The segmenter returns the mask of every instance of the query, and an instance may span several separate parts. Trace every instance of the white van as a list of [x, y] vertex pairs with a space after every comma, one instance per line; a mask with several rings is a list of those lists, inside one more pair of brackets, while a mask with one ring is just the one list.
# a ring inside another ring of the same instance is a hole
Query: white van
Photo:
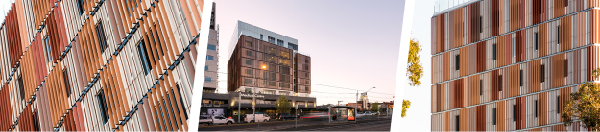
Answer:
[[254, 114], [255, 115], [257, 116], [254, 118], [253, 119], [253, 114], [250, 114], [246, 114], [246, 118], [243, 120], [246, 122], [253, 123], [254, 121], [255, 120], [259, 122], [268, 122], [270, 121], [270, 117], [266, 114]]

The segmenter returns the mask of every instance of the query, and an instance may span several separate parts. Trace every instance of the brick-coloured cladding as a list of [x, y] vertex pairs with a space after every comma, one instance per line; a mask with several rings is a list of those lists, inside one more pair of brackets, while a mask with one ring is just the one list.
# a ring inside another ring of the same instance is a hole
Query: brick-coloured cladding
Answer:
[[296, 53], [294, 57], [295, 57], [294, 62], [295, 60], [295, 68], [294, 72], [295, 78], [295, 91], [297, 91], [300, 93], [311, 93], [311, 64], [311, 60], [309, 56], [304, 55], [297, 53]]
[[[0, 131], [51, 131], [55, 130], [66, 131], [158, 131], [187, 130], [187, 116], [189, 111], [195, 64], [192, 60], [197, 58], [195, 45], [198, 40], [201, 20], [200, 16], [204, 0], [182, 0], [185, 4], [163, 1], [145, 0], [133, 2], [122, 0], [84, 0], [80, 7], [76, 0], [16, 0], [5, 18], [5, 23], [0, 26], [0, 79], [3, 83], [0, 89]], [[103, 122], [99, 101], [106, 103], [107, 123]], [[137, 48], [140, 44], [144, 46], [143, 52], [148, 60], [140, 58], [141, 52]], [[144, 71], [143, 61], [147, 63], [151, 70]], [[104, 95], [105, 100], [98, 100], [100, 92]], [[168, 120], [159, 119], [155, 117], [163, 117]], [[107, 43], [104, 48], [102, 42]], [[183, 16], [178, 18], [173, 16]]]
[[[588, 0], [479, 0], [443, 13], [439, 13], [432, 17], [432, 41], [431, 45], [432, 55], [432, 131], [503, 131], [526, 130], [570, 131], [587, 130], [578, 122], [567, 128], [562, 124], [560, 114], [562, 107], [568, 99], [570, 93], [575, 92], [580, 85], [587, 81], [598, 81], [591, 78], [591, 70], [599, 67], [600, 35], [597, 27], [600, 27], [600, 10], [595, 8], [600, 7], [600, 2]], [[535, 111], [535, 101], [539, 110]], [[495, 108], [496, 116], [492, 115]]]
[[[235, 46], [231, 57], [228, 61], [228, 91], [234, 91], [242, 86], [248, 86], [253, 87], [254, 85], [251, 81], [257, 80], [256, 86], [263, 88], [285, 90], [292, 91], [294, 83], [293, 78], [294, 67], [292, 67], [294, 54], [293, 50], [288, 48], [283, 47], [258, 39], [249, 36], [241, 35]], [[250, 60], [253, 64], [251, 65], [246, 64], [246, 60]], [[247, 70], [252, 70], [252, 75], [247, 74]], [[266, 70], [262, 70], [263, 66], [266, 66]], [[249, 56], [248, 52], [251, 52], [252, 56]], [[271, 78], [273, 74], [275, 75], [274, 78]], [[268, 47], [266, 50], [264, 46]], [[251, 82], [246, 83], [247, 80]]]

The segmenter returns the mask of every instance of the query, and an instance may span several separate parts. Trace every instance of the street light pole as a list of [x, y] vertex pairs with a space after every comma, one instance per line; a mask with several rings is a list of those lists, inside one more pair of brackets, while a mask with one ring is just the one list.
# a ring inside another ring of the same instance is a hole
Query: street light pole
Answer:
[[241, 112], [241, 89], [239, 93], [238, 106], [238, 123], [242, 123], [240, 122]]

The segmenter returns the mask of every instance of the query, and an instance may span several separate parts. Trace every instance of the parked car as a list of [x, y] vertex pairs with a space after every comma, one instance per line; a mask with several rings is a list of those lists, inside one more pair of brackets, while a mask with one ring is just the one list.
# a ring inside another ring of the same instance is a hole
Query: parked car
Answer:
[[377, 115], [377, 113], [374, 113], [370, 111], [368, 111], [363, 114], [368, 115]]
[[229, 119], [223, 116], [212, 116], [208, 117], [200, 117], [199, 124], [207, 125], [214, 124], [225, 124], [229, 125], [234, 123], [235, 121], [233, 119]]
[[291, 119], [298, 118], [294, 115], [289, 113], [282, 113], [284, 114], [280, 114], [277, 118], [278, 119]]
[[[246, 114], [246, 117], [244, 119], [245, 122], [254, 123], [255, 121], [253, 120], [256, 120], [258, 122], [268, 122], [270, 121], [270, 117], [266, 114]], [[253, 115], [256, 115], [255, 119], [254, 117], [253, 119]]]

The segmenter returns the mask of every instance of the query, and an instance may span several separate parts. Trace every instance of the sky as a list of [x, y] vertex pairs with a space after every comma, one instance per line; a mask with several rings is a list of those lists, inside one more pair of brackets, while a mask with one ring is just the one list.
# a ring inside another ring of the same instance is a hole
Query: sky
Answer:
[[[298, 52], [310, 55], [311, 59], [311, 76], [312, 96], [317, 97], [317, 105], [328, 104], [336, 104], [341, 100], [343, 104], [356, 101], [356, 91], [347, 89], [367, 90], [374, 87], [369, 93], [369, 102], [388, 102], [393, 100], [395, 89], [395, 77], [398, 54], [400, 32], [402, 17], [398, 14], [404, 9], [400, 8], [401, 1], [391, 0], [370, 1], [368, 2], [356, 0], [330, 0], [326, 1], [318, 0], [289, 1], [271, 0], [236, 1], [227, 0], [215, 0], [216, 6], [216, 22], [219, 26], [219, 73], [219, 93], [226, 93], [226, 73], [227, 65], [228, 45], [236, 23], [240, 20], [276, 33], [298, 39]], [[346, 89], [324, 86], [323, 85], [342, 87]]]
[[3, 23], [6, 15], [10, 9], [12, 5], [13, 2], [14, 4], [14, 0], [0, 0], [0, 24]]

